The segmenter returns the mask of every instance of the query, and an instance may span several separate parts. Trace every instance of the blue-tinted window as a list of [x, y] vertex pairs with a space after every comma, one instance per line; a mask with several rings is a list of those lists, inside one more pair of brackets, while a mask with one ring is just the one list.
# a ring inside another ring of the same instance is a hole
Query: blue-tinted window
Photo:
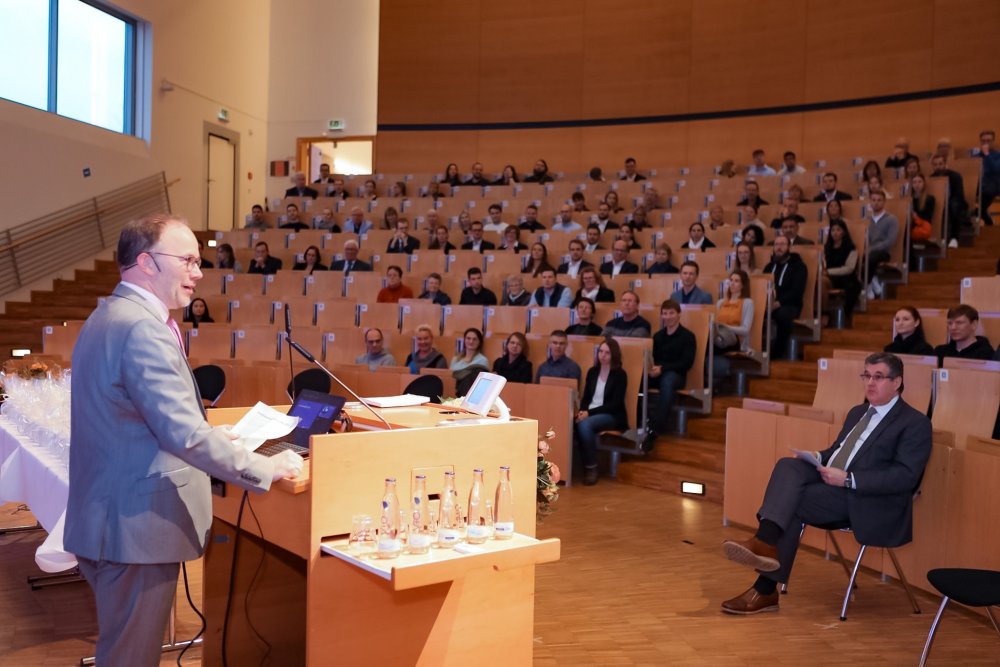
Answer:
[[48, 88], [49, 0], [0, 0], [0, 96], [19, 103], [42, 109], [48, 109]]

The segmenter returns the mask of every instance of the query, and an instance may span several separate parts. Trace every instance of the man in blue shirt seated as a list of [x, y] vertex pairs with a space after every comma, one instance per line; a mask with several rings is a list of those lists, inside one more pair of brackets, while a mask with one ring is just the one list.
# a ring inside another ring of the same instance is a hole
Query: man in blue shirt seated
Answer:
[[540, 275], [542, 284], [533, 293], [529, 306], [552, 307], [571, 307], [573, 297], [571, 289], [557, 282], [555, 269], [550, 267], [543, 270]]
[[699, 265], [693, 261], [686, 261], [681, 265], [680, 272], [681, 287], [673, 292], [670, 298], [675, 301], [681, 304], [687, 304], [710, 305], [714, 303], [711, 294], [697, 286], [697, 281], [700, 271]]
[[551, 333], [548, 350], [548, 358], [540, 364], [536, 373], [535, 382], [538, 383], [542, 377], [550, 377], [574, 379], [579, 382], [582, 374], [579, 365], [572, 359], [566, 355], [568, 340], [566, 332], [562, 330], [556, 330]]

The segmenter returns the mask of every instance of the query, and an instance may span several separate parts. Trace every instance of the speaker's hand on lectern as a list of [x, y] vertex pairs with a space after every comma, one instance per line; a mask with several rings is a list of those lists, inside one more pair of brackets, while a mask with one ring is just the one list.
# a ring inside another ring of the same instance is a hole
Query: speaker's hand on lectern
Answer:
[[272, 481], [276, 481], [286, 478], [290, 479], [298, 476], [302, 471], [304, 464], [304, 460], [301, 456], [290, 450], [285, 450], [271, 458], [274, 467], [274, 471]]

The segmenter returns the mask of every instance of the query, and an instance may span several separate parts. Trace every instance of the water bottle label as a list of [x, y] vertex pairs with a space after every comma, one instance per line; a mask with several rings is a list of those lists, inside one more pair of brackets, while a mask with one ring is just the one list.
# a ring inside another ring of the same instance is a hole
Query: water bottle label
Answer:
[[480, 525], [473, 525], [471, 524], [467, 526], [467, 537], [473, 539], [484, 539], [490, 537], [490, 529], [488, 526]]
[[432, 540], [430, 534], [418, 533], [412, 533], [409, 537], [408, 543], [411, 548], [416, 549], [421, 549], [428, 548], [431, 544]]
[[497, 536], [512, 536], [514, 533], [514, 522], [496, 522], [494, 525], [494, 531]]
[[449, 528], [443, 528], [438, 530], [438, 538], [439, 542], [449, 544], [457, 543], [460, 536], [457, 530]]
[[382, 553], [391, 553], [401, 551], [401, 542], [398, 538], [378, 537], [377, 550]]

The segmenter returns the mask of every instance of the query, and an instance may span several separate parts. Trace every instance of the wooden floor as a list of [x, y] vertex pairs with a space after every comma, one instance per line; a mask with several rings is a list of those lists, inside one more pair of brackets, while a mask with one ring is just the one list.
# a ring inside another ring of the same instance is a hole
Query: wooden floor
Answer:
[[[810, 550], [801, 554], [780, 612], [744, 618], [720, 614], [719, 602], [745, 590], [755, 575], [725, 560], [719, 547], [723, 539], [747, 535], [743, 529], [722, 526], [720, 505], [604, 480], [595, 487], [564, 489], [553, 513], [539, 525], [538, 537], [560, 537], [563, 545], [562, 561], [536, 568], [535, 667], [662, 665], [916, 665], [938, 601], [919, 593], [923, 614], [913, 616], [900, 587], [882, 583], [870, 573], [862, 574], [858, 595], [843, 623], [837, 619], [846, 579], [839, 565]], [[37, 573], [32, 555], [43, 537], [42, 532], [0, 535], [0, 664], [5, 667], [68, 666], [93, 653], [96, 625], [90, 589], [82, 583], [31, 592], [23, 578]], [[984, 617], [951, 607], [945, 617], [935, 643], [932, 665], [1000, 665], [1000, 639]], [[188, 637], [198, 628], [193, 613], [181, 603], [179, 636]], [[0, 506], [0, 526], [25, 523], [24, 513], [13, 515], [14, 505]], [[185, 656], [184, 665], [201, 664], [197, 648]], [[197, 601], [200, 566], [190, 566]], [[161, 664], [175, 664], [171, 654]]]

